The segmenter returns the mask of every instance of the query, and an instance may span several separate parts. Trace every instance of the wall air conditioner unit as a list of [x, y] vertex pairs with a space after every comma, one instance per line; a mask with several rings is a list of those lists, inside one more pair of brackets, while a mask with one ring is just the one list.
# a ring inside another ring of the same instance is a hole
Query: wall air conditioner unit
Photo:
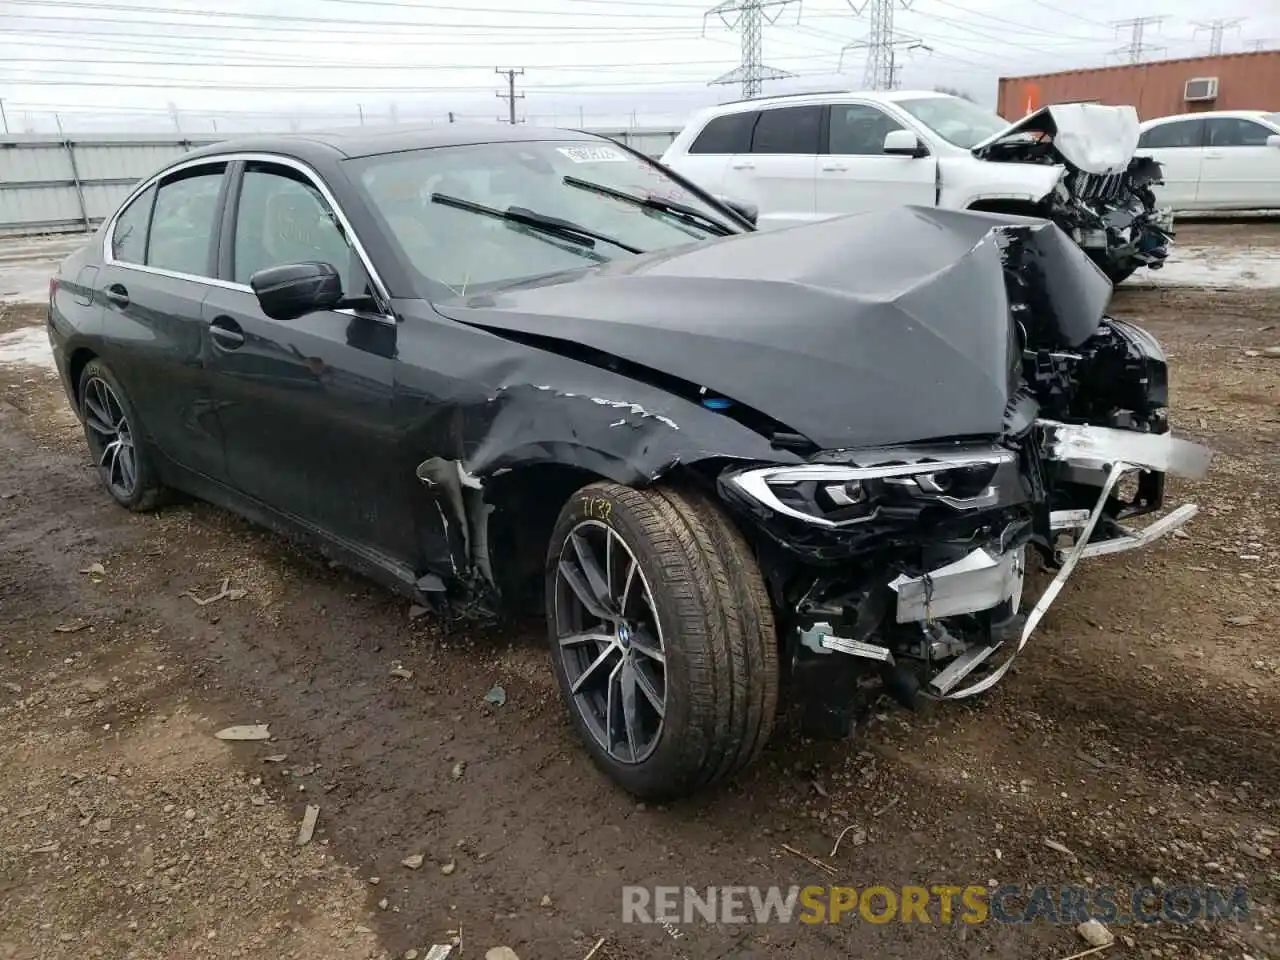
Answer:
[[1185, 81], [1184, 90], [1184, 101], [1191, 102], [1211, 101], [1217, 98], [1218, 90], [1218, 78], [1214, 77], [1195, 78]]

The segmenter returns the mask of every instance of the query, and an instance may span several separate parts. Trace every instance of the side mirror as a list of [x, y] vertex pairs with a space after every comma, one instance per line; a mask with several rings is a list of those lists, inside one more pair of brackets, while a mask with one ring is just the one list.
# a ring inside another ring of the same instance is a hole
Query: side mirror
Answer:
[[720, 203], [731, 209], [754, 226], [757, 226], [759, 210], [756, 204], [723, 196], [716, 196]]
[[261, 308], [268, 317], [281, 321], [288, 321], [315, 311], [332, 309], [343, 300], [342, 279], [333, 265], [322, 262], [302, 262], [271, 267], [256, 272], [250, 277], [249, 284], [257, 297]]
[[1273, 148], [1280, 148], [1280, 134], [1272, 134], [1267, 137], [1266, 142], [1266, 146]]
[[928, 150], [913, 132], [901, 129], [888, 132], [885, 137], [883, 147], [884, 154], [920, 158], [928, 155]]

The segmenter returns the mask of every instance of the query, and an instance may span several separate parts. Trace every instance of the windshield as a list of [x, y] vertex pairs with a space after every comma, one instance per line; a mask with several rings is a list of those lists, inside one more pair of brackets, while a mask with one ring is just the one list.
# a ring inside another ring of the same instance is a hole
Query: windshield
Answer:
[[945, 140], [957, 146], [968, 149], [1005, 129], [1010, 125], [1006, 120], [982, 107], [961, 98], [948, 96], [898, 100], [898, 105]]
[[1265, 114], [1264, 119], [1268, 121], [1272, 125], [1278, 129], [1280, 129], [1280, 112]]
[[[670, 178], [662, 169], [606, 142], [574, 140], [493, 143], [419, 150], [347, 161], [356, 165], [357, 178], [375, 210], [416, 271], [429, 283], [442, 285], [456, 294], [571, 270], [696, 242], [743, 229]], [[641, 200], [668, 201], [693, 211], [693, 217], [641, 205], [582, 186], [583, 182]], [[545, 227], [547, 219], [566, 226]], [[505, 219], [499, 215], [515, 209], [515, 215]]]

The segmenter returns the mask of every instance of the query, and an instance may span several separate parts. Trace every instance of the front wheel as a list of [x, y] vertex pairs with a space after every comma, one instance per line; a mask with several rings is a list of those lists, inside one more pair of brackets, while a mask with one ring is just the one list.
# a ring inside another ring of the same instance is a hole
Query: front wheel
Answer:
[[715, 502], [698, 494], [666, 488], [639, 490], [612, 483], [596, 483], [583, 488], [563, 507], [549, 546], [545, 579], [547, 614], [553, 665], [574, 724], [596, 764], [629, 792], [646, 800], [680, 797], [736, 772], [756, 758], [772, 731], [778, 702], [778, 655], [773, 613], [759, 569], [746, 541]]

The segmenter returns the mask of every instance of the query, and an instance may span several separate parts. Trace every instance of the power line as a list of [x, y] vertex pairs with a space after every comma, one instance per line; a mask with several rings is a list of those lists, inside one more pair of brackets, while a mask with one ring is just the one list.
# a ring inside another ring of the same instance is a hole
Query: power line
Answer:
[[496, 97], [507, 100], [509, 109], [509, 122], [513, 125], [517, 124], [516, 113], [516, 100], [525, 98], [525, 94], [515, 94], [516, 77], [524, 74], [524, 68], [500, 68], [495, 68], [495, 73], [507, 77], [508, 92], [497, 91]]
[[[704, 33], [707, 16], [718, 16], [727, 28], [740, 32], [741, 58], [739, 66], [711, 81], [710, 85], [741, 83], [742, 97], [749, 100], [760, 95], [763, 80], [781, 79], [795, 76], [795, 74], [765, 65], [763, 61], [763, 27], [765, 23], [775, 24], [787, 5], [793, 2], [797, 3], [797, 23], [801, 12], [801, 0], [724, 0], [704, 13]], [[731, 23], [729, 14], [738, 14]]]
[[[386, 36], [382, 33], [356, 33], [334, 29], [306, 30], [305, 45], [328, 44], [352, 47], [354, 38], [366, 38], [380, 47], [393, 46], [428, 47], [483, 44], [487, 46], [516, 44], [527, 46], [538, 41], [525, 36], [516, 35], [495, 37], [492, 32], [443, 36], [436, 30], [429, 37], [401, 36]], [[229, 42], [280, 45], [282, 36], [269, 35], [273, 29], [286, 36], [300, 36], [298, 28], [239, 25], [223, 25], [233, 29], [253, 30], [255, 35], [248, 36], [200, 33], [144, 33], [103, 29], [90, 40], [110, 42], [116, 38], [142, 38], [155, 41], [172, 39], [201, 42]], [[607, 28], [583, 28], [597, 32], [587, 35], [571, 34], [554, 38], [556, 47], [566, 44], [590, 44], [595, 45], [679, 39], [692, 40], [703, 36], [697, 28], [691, 28], [687, 31], [667, 29], [641, 32], [619, 27]], [[78, 43], [84, 39], [82, 30], [13, 29], [0, 27], [0, 35], [9, 34], [21, 38], [21, 43], [34, 36], [72, 38]], [[91, 23], [117, 27], [124, 25], [153, 26], [157, 24], [115, 19], [84, 17], [73, 22], [82, 25]], [[162, 23], [158, 26], [201, 27], [195, 23], [173, 24]], [[73, 23], [69, 18], [23, 17]], [[0, 21], [14, 16], [0, 13]], [[325, 33], [337, 33], [341, 36], [324, 36]], [[560, 30], [575, 29], [567, 26]]]
[[1113, 22], [1118, 35], [1120, 31], [1126, 27], [1130, 29], [1130, 41], [1127, 47], [1118, 48], [1114, 53], [1127, 52], [1129, 63], [1134, 64], [1141, 62], [1144, 52], [1166, 49], [1164, 47], [1154, 46], [1144, 43], [1144, 36], [1145, 28], [1149, 25], [1157, 25], [1168, 17], [1162, 16], [1146, 16]]
[[[352, 26], [350, 18], [292, 15], [216, 10], [178, 10], [168, 7], [98, 2], [94, 0], [6, 0], [6, 5], [21, 5], [36, 6], [45, 11], [63, 9], [87, 9], [117, 13], [158, 14], [194, 19], [159, 25], [198, 26], [207, 18], [249, 21], [249, 24], [222, 24], [242, 29], [258, 29], [262, 20], [271, 23], [328, 24], [348, 28]], [[651, 23], [658, 21], [684, 21], [691, 18], [678, 14], [629, 13], [578, 13], [570, 11], [551, 11], [537, 13], [538, 18], [549, 16], [568, 16], [577, 19], [587, 18], [641, 20]], [[466, 26], [492, 29], [497, 23], [459, 23], [371, 19], [364, 24], [373, 28], [406, 27], [437, 29]], [[521, 11], [488, 7], [435, 5], [424, 9], [442, 13], [485, 13], [509, 17]], [[515, 26], [504, 24], [509, 29], [529, 29], [558, 30], [580, 28], [589, 25], [577, 24], [524, 23]], [[30, 15], [31, 19], [61, 19], [78, 23], [82, 18]], [[424, 6], [414, 5], [414, 9], [423, 10]]]
[[1228, 19], [1217, 19], [1207, 22], [1193, 21], [1196, 28], [1193, 32], [1193, 38], [1203, 30], [1208, 30], [1210, 34], [1210, 42], [1209, 55], [1214, 56], [1221, 54], [1224, 30], [1234, 27], [1238, 27], [1246, 18], [1241, 17]]
[[909, 9], [913, 0], [862, 0], [861, 4], [855, 4], [854, 0], [848, 1], [856, 16], [862, 16], [864, 12], [868, 13], [869, 26], [866, 39], [848, 44], [841, 52], [842, 62], [844, 52], [849, 49], [863, 49], [867, 50], [863, 81], [864, 88], [874, 90], [894, 89], [897, 83], [896, 49], [916, 49], [926, 46], [919, 38], [896, 38], [894, 19], [897, 6], [901, 4], [903, 10]]

